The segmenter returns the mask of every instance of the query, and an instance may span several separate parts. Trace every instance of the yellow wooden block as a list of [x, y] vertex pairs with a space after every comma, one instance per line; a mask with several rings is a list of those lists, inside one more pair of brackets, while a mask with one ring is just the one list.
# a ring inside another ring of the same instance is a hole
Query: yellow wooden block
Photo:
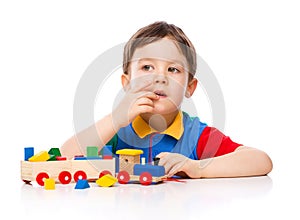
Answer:
[[121, 149], [123, 150], [118, 150], [117, 149], [116, 154], [125, 155], [135, 156], [138, 155], [143, 154], [143, 151], [142, 150], [132, 149]]
[[50, 156], [47, 151], [43, 151], [39, 152], [38, 154], [36, 154], [28, 159], [30, 162], [34, 162], [47, 161], [50, 157]]
[[44, 188], [47, 190], [54, 190], [55, 188], [55, 180], [52, 178], [48, 178], [50, 179], [45, 179], [44, 182]]
[[109, 187], [113, 185], [118, 181], [117, 178], [114, 177], [109, 174], [107, 174], [103, 176], [96, 181], [97, 184], [102, 187]]

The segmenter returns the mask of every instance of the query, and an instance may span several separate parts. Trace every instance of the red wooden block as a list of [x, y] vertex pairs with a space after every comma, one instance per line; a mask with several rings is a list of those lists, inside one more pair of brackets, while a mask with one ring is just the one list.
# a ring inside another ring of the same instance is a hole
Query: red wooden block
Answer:
[[58, 156], [57, 155], [56, 160], [60, 161], [63, 160], [67, 160], [67, 158], [62, 156]]

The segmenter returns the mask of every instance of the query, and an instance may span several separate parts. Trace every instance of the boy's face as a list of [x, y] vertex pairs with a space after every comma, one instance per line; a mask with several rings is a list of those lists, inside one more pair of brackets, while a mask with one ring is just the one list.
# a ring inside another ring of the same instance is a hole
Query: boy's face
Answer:
[[131, 88], [138, 85], [143, 81], [152, 81], [152, 85], [144, 89], [147, 91], [151, 91], [157, 94], [160, 98], [154, 101], [155, 114], [167, 114], [175, 111], [179, 109], [185, 94], [188, 98], [193, 92], [196, 87], [196, 79], [192, 80], [194, 85], [192, 89], [190, 85], [191, 82], [188, 82], [188, 67], [186, 59], [180, 51], [174, 41], [167, 38], [164, 38], [152, 43], [137, 49], [134, 53], [131, 61], [128, 75], [124, 75], [127, 77], [127, 84], [129, 83]]

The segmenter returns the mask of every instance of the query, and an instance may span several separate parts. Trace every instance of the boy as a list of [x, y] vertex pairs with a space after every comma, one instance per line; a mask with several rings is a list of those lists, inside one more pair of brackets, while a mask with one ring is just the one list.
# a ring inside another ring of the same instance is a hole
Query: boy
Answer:
[[[154, 157], [160, 158], [159, 165], [163, 165], [168, 176], [178, 175], [196, 178], [231, 177], [264, 175], [272, 171], [272, 162], [268, 155], [260, 150], [244, 146], [232, 141], [218, 130], [203, 123], [197, 118], [191, 118], [187, 113], [180, 111], [180, 106], [184, 97], [190, 98], [197, 87], [197, 80], [194, 76], [196, 71], [196, 53], [193, 45], [181, 29], [165, 22], [155, 22], [137, 31], [125, 45], [123, 57], [123, 73], [121, 79], [125, 94], [116, 108], [109, 114], [88, 128], [68, 140], [61, 149], [63, 154], [69, 157], [82, 153], [80, 147], [92, 145], [101, 147], [108, 143], [113, 146], [113, 151], [126, 148], [142, 149], [147, 162], [151, 162]], [[93, 137], [90, 132], [96, 128], [99, 137]]]

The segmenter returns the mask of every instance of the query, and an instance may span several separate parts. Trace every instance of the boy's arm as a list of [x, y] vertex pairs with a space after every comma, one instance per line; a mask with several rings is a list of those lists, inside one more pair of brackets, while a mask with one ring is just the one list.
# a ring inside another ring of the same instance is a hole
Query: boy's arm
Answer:
[[166, 173], [170, 176], [182, 171], [187, 175], [192, 178], [207, 178], [230, 177], [255, 176], [264, 175], [268, 174], [272, 169], [272, 162], [268, 155], [264, 152], [257, 149], [243, 146], [239, 146], [234, 152], [230, 153], [217, 157], [207, 159], [199, 160], [192, 160], [184, 156], [179, 154], [167, 153], [163, 153], [157, 156], [161, 158], [160, 165], [164, 165], [166, 169]]

